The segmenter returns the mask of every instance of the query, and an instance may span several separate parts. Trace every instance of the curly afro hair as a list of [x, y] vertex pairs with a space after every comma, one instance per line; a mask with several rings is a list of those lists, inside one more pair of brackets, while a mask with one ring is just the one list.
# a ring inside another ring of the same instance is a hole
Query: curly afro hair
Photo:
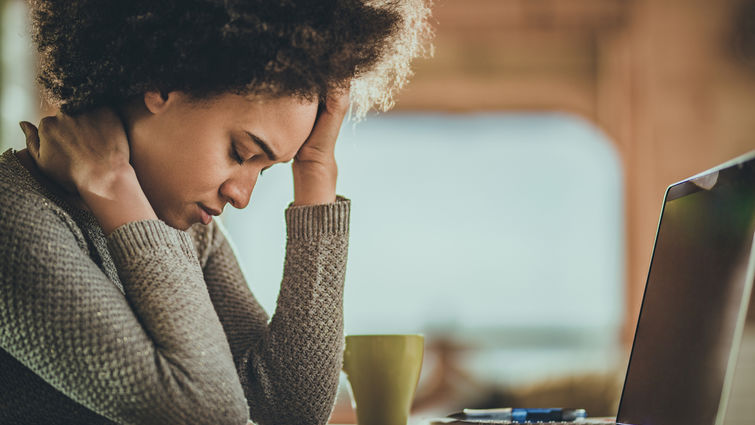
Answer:
[[33, 38], [41, 55], [39, 81], [51, 102], [67, 114], [76, 114], [101, 106], [119, 105], [150, 90], [165, 92], [180, 90], [199, 100], [228, 92], [246, 95], [293, 96], [309, 100], [322, 99], [332, 90], [351, 87], [352, 107], [358, 120], [374, 107], [383, 111], [393, 106], [393, 96], [411, 76], [409, 64], [414, 57], [431, 53], [428, 44], [433, 32], [428, 24], [429, 0], [131, 0], [31, 0]]

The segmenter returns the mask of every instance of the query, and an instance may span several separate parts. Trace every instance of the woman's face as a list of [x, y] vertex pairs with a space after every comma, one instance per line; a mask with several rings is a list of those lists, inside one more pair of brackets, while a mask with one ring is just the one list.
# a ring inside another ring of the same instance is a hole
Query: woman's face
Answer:
[[246, 207], [260, 172], [276, 163], [290, 161], [308, 137], [313, 127], [317, 113], [317, 102], [306, 102], [290, 97], [260, 100], [233, 94], [224, 94], [209, 101], [195, 102], [181, 92], [171, 92], [165, 98], [155, 92], [148, 92], [144, 98], [144, 108], [140, 106], [138, 112], [129, 115], [127, 129], [130, 142], [131, 161], [141, 186], [158, 217], [173, 227], [184, 230], [193, 224], [208, 220], [202, 209], [212, 214], [220, 214], [227, 202], [238, 209]]

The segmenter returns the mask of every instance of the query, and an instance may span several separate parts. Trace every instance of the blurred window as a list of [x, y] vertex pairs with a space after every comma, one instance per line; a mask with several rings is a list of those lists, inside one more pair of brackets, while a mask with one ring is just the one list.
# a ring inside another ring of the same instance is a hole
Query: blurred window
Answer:
[[[460, 115], [426, 114], [388, 114], [371, 117], [356, 126], [346, 123], [342, 129], [336, 152], [339, 165], [338, 193], [352, 199], [350, 250], [346, 276], [345, 325], [347, 333], [422, 332], [485, 348], [475, 363], [488, 372], [505, 357], [519, 365], [516, 373], [538, 372], [549, 375], [560, 370], [593, 367], [607, 359], [604, 354], [617, 346], [623, 308], [623, 189], [619, 158], [610, 141], [591, 124], [567, 114], [488, 114]], [[284, 259], [285, 227], [283, 210], [293, 198], [290, 166], [277, 164], [259, 179], [249, 207], [241, 211], [228, 208], [222, 218], [231, 234], [253, 292], [271, 314], [274, 308]]]
[[10, 147], [20, 149], [24, 148], [24, 138], [18, 125], [18, 121], [25, 120], [35, 122], [37, 118], [38, 112], [36, 105], [37, 98], [34, 80], [34, 54], [35, 50], [30, 39], [28, 9], [25, 1], [19, 0], [0, 1], [0, 18], [2, 22], [0, 31], [0, 152]]

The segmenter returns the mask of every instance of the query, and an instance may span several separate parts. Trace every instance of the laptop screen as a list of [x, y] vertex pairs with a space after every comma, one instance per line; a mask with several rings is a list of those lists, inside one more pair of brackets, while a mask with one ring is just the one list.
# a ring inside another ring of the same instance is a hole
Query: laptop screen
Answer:
[[747, 266], [755, 228], [755, 160], [751, 155], [749, 160], [671, 186], [667, 191], [622, 397], [617, 422], [636, 425], [709, 425], [715, 422], [746, 279]]

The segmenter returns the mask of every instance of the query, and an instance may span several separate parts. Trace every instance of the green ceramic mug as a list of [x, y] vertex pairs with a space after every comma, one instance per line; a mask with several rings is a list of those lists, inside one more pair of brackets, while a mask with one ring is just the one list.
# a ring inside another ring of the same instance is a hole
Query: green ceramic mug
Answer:
[[348, 335], [346, 339], [343, 368], [350, 383], [352, 399], [355, 405], [358, 425], [406, 425], [421, 369], [424, 351], [424, 337], [420, 335]]

